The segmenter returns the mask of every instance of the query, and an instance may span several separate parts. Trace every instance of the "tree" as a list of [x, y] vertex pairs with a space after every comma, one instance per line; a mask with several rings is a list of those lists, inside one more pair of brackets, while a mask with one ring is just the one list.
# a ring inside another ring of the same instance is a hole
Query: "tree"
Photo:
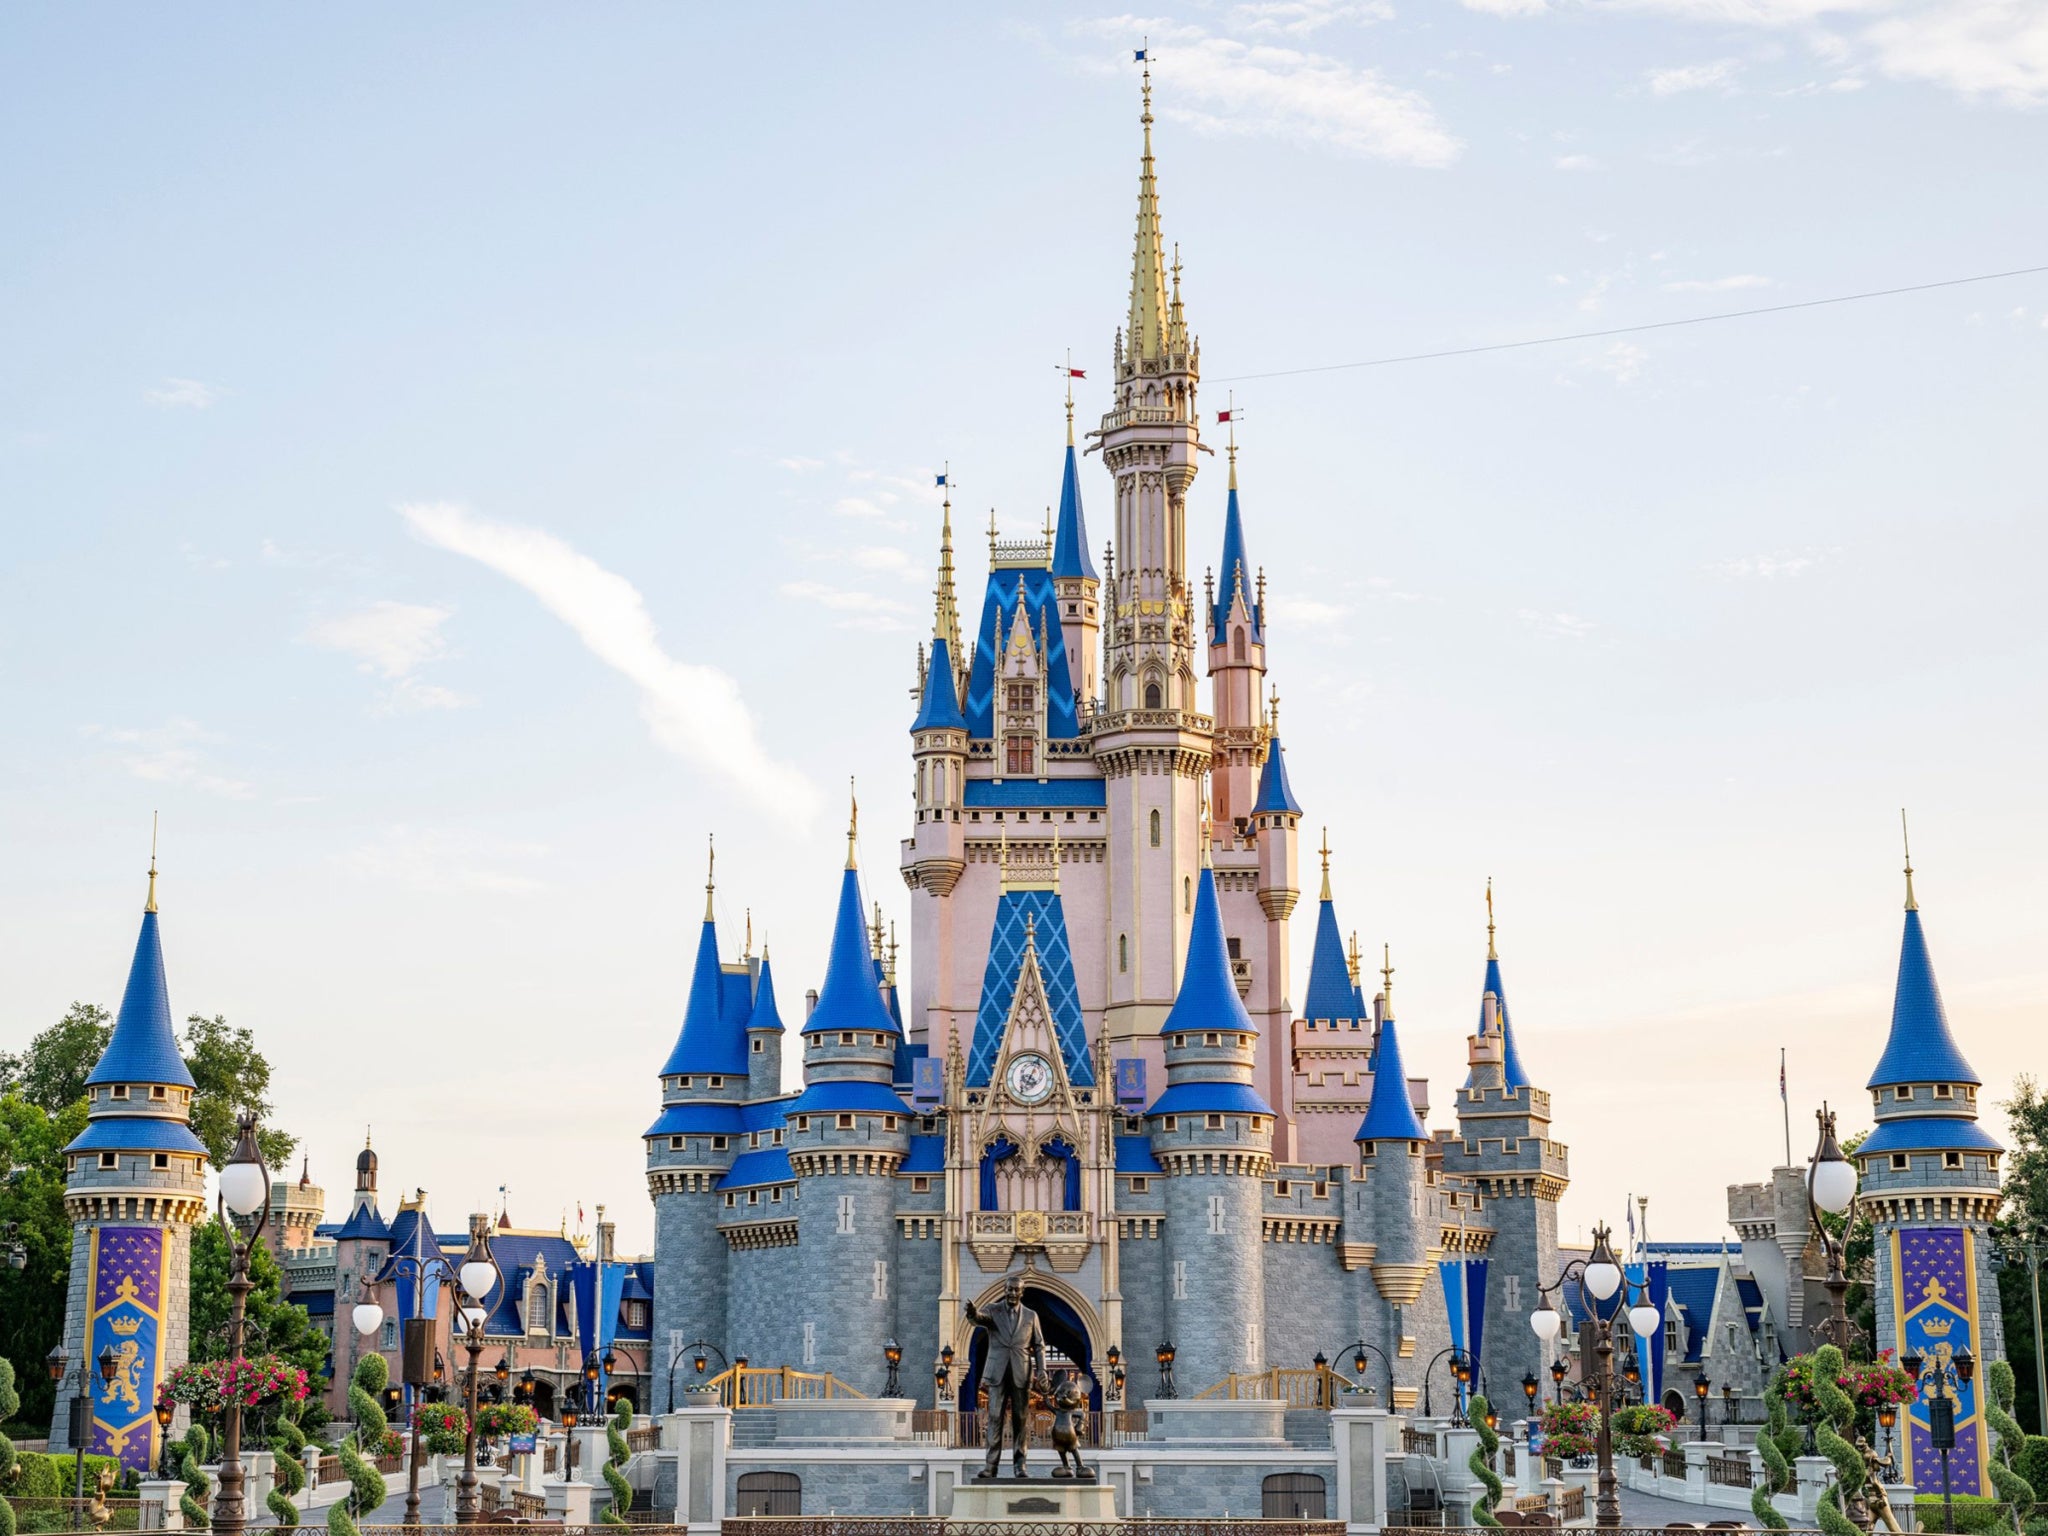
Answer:
[[86, 1078], [104, 1051], [112, 1028], [112, 1016], [95, 1004], [75, 1001], [57, 1024], [35, 1036], [25, 1051], [17, 1055], [0, 1053], [0, 1089], [17, 1095], [52, 1116], [85, 1096]]
[[83, 1130], [87, 1114], [82, 1099], [52, 1113], [11, 1091], [0, 1099], [0, 1171], [0, 1224], [13, 1223], [28, 1260], [20, 1272], [0, 1264], [0, 1355], [13, 1363], [20, 1397], [19, 1422], [47, 1427], [54, 1408], [54, 1392], [43, 1361], [61, 1337], [72, 1251], [72, 1228], [62, 1203], [65, 1180], [62, 1148]]
[[2015, 1081], [2013, 1096], [1998, 1105], [2007, 1113], [2012, 1136], [2003, 1184], [2001, 1216], [1993, 1235], [2005, 1262], [1998, 1278], [2007, 1352], [2016, 1376], [2014, 1416], [2022, 1425], [2042, 1425], [2042, 1406], [2038, 1399], [2036, 1358], [2042, 1342], [2035, 1337], [2032, 1320], [2032, 1278], [2026, 1264], [2025, 1247], [2029, 1239], [2042, 1250], [2042, 1259], [2048, 1262], [2048, 1097], [2034, 1078], [2023, 1073]]
[[274, 1169], [283, 1168], [297, 1144], [295, 1137], [268, 1124], [273, 1110], [268, 1098], [272, 1067], [256, 1046], [250, 1028], [229, 1026], [223, 1016], [207, 1017], [196, 1014], [188, 1016], [182, 1051], [196, 1084], [190, 1113], [192, 1130], [207, 1147], [214, 1167], [225, 1166], [236, 1140], [238, 1119], [242, 1114], [255, 1113], [259, 1122], [258, 1141], [265, 1161]]
[[[267, 1245], [258, 1241], [251, 1253], [250, 1278], [254, 1286], [246, 1301], [244, 1354], [274, 1353], [316, 1378], [325, 1370], [332, 1347], [302, 1306], [281, 1301], [282, 1271]], [[226, 1358], [230, 1299], [228, 1284], [232, 1255], [228, 1233], [217, 1219], [200, 1225], [193, 1231], [189, 1299], [189, 1358], [196, 1362]], [[325, 1419], [315, 1399], [310, 1399], [299, 1423], [310, 1430]]]

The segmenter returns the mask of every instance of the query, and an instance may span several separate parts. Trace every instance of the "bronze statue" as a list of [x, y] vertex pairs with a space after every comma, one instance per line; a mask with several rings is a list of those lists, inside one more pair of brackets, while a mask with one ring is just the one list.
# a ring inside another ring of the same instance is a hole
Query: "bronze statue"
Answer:
[[965, 1309], [966, 1320], [987, 1333], [987, 1350], [982, 1377], [989, 1405], [986, 1417], [986, 1456], [982, 1477], [994, 1478], [1000, 1460], [1005, 1420], [1010, 1426], [1015, 1476], [1026, 1477], [1026, 1453], [1030, 1436], [1030, 1391], [1044, 1376], [1044, 1345], [1038, 1315], [1021, 1303], [1022, 1281], [1015, 1274], [1007, 1279], [1002, 1297], [984, 1313], [970, 1301]]
[[1079, 1457], [1080, 1428], [1076, 1418], [1077, 1412], [1086, 1413], [1088, 1393], [1072, 1370], [1062, 1368], [1053, 1380], [1049, 1402], [1055, 1413], [1049, 1437], [1059, 1459], [1059, 1464], [1052, 1473], [1052, 1477], [1088, 1479], [1093, 1475]]

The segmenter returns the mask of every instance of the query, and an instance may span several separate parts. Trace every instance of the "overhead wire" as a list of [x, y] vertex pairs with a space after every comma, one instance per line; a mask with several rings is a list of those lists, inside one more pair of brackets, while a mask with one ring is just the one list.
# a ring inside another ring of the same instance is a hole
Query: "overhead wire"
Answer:
[[1214, 379], [1212, 383], [1235, 383], [1386, 366], [1606, 338], [1722, 321], [1748, 318], [1936, 290], [2048, 272], [2048, 265], [2043, 265], [1916, 284], [1653, 322], [1355, 361], [1240, 374]]

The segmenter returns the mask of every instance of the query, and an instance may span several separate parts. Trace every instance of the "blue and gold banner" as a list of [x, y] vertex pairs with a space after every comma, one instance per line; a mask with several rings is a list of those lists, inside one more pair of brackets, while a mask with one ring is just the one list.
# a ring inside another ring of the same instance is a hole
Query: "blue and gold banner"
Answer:
[[[161, 1228], [104, 1226], [95, 1229], [89, 1255], [87, 1346], [81, 1368], [88, 1372], [95, 1389], [88, 1445], [90, 1452], [117, 1457], [127, 1467], [146, 1475], [155, 1462], [157, 1430], [154, 1414], [156, 1388], [162, 1374], [166, 1236]], [[111, 1348], [117, 1367], [111, 1380], [100, 1379], [97, 1363], [103, 1351]]]
[[1928, 1406], [1935, 1397], [1947, 1397], [1953, 1405], [1956, 1444], [1949, 1457], [1949, 1485], [1953, 1493], [1974, 1495], [1989, 1491], [1986, 1436], [1975, 1385], [1956, 1382], [1952, 1358], [1968, 1346], [1975, 1354], [1979, 1317], [1973, 1232], [1964, 1228], [1897, 1229], [1890, 1235], [1895, 1317], [1900, 1357], [1921, 1356], [1920, 1396], [1907, 1410], [1908, 1465], [1914, 1485], [1923, 1493], [1942, 1489], [1942, 1460], [1932, 1441]]

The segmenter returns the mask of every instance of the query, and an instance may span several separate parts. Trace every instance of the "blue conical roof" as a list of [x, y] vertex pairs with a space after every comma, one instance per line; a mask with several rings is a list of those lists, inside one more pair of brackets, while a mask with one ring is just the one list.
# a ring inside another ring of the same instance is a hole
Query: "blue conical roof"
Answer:
[[967, 730], [966, 718], [960, 707], [948, 641], [942, 636], [933, 639], [919, 712], [910, 728], [912, 732], [942, 729]]
[[880, 990], [863, 915], [857, 870], [849, 866], [844, 872], [827, 969], [817, 1005], [802, 1029], [804, 1035], [846, 1030], [899, 1033]]
[[1503, 1072], [1506, 1089], [1512, 1092], [1528, 1085], [1529, 1079], [1519, 1057], [1497, 956], [1488, 956], [1481, 1004], [1480, 1029], [1484, 1031], [1484, 992], [1491, 992], [1496, 998], [1498, 1018], [1503, 1048]]
[[1227, 945], [1221, 922], [1213, 869], [1204, 865], [1199, 874], [1184, 971], [1176, 999], [1159, 1032], [1166, 1036], [1177, 1032], [1218, 1031], [1256, 1032], [1256, 1026], [1244, 1007], [1231, 974]]
[[1916, 905], [1906, 911], [1890, 1031], [1885, 1050], [1866, 1086], [1872, 1088], [1910, 1083], [1960, 1082], [1979, 1085], [1982, 1081], [1964, 1057], [1951, 1034], [1923, 932], [1919, 911]]
[[1429, 1137], [1410, 1099], [1394, 1018], [1388, 1017], [1380, 1025], [1372, 1096], [1367, 1112], [1354, 1138], [1355, 1142], [1374, 1142], [1386, 1140], [1425, 1141]]
[[169, 1003], [156, 911], [145, 910], [120, 1009], [106, 1049], [88, 1077], [87, 1085], [123, 1082], [195, 1087], [195, 1082], [178, 1049]]
[[1059, 514], [1056, 531], [1052, 569], [1054, 578], [1073, 578], [1098, 579], [1090, 556], [1079, 488], [1076, 451], [1071, 441], [1066, 447]]
[[1313, 1020], [1357, 1019], [1364, 1016], [1358, 1006], [1358, 993], [1351, 981], [1332, 901], [1326, 896], [1320, 901], [1302, 1017]]
[[774, 993], [770, 963], [764, 950], [751, 1013], [747, 1026], [749, 1030], [766, 1030], [783, 1031], [785, 1027], [779, 1015]]
[[724, 982], [719, 961], [715, 923], [707, 916], [703, 923], [682, 1030], [660, 1073], [663, 1077], [687, 1074], [726, 1074], [744, 1077], [749, 1069], [743, 1018], [735, 1024], [723, 1005]]
[[1288, 779], [1281, 742], [1276, 734], [1270, 739], [1267, 757], [1262, 770], [1253, 814], [1301, 813], [1301, 808], [1293, 793]]
[[1245, 601], [1249, 612], [1251, 635], [1254, 640], [1263, 640], [1263, 616], [1261, 607], [1254, 599], [1254, 573], [1247, 559], [1234, 469], [1228, 494], [1222, 560], [1217, 576], [1216, 596], [1212, 610], [1212, 631], [1221, 634], [1232, 607], [1238, 583], [1242, 582]]

